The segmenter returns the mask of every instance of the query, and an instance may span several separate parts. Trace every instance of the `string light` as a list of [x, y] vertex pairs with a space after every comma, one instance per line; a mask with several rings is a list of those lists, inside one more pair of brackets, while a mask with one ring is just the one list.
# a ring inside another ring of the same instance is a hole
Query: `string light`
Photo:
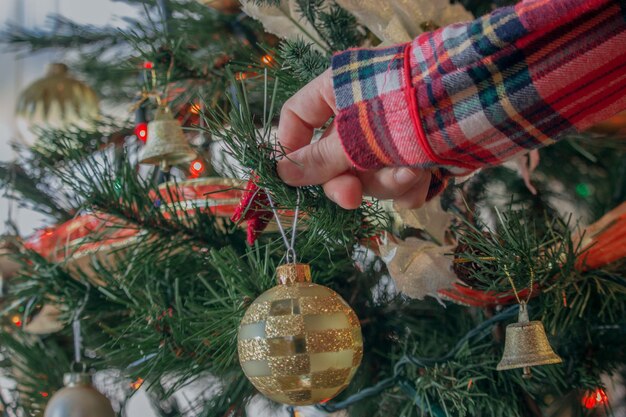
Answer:
[[601, 388], [597, 388], [596, 390], [589, 392], [583, 396], [582, 401], [582, 405], [587, 409], [592, 409], [597, 407], [601, 405], [604, 405], [608, 403], [608, 397], [605, 391]]
[[201, 110], [201, 108], [200, 104], [196, 103], [192, 103], [189, 110], [191, 114], [199, 114]]
[[39, 393], [42, 397], [46, 398], [50, 395], [49, 394], [48, 392], [41, 391], [43, 392], [39, 392]]
[[144, 379], [140, 377], [133, 381], [135, 382], [130, 383], [130, 387], [135, 390], [137, 390], [143, 385], [144, 381]]
[[591, 194], [591, 190], [588, 184], [582, 183], [580, 183], [576, 185], [575, 190], [578, 195], [584, 198], [589, 197]]
[[139, 140], [145, 143], [147, 139], [147, 123], [143, 122], [137, 124], [134, 130], [135, 135], [136, 135]]
[[143, 64], [143, 68], [147, 70], [150, 70], [154, 68], [154, 63], [150, 61], [145, 61]]
[[205, 166], [203, 161], [199, 159], [195, 159], [197, 160], [192, 161], [189, 168], [190, 176], [194, 178], [196, 178], [205, 170]]
[[18, 315], [14, 315], [11, 319], [12, 323], [16, 326], [19, 327], [23, 326], [22, 325], [21, 317]]
[[265, 54], [261, 59], [262, 63], [268, 66], [270, 65], [274, 62], [274, 58], [269, 54]]

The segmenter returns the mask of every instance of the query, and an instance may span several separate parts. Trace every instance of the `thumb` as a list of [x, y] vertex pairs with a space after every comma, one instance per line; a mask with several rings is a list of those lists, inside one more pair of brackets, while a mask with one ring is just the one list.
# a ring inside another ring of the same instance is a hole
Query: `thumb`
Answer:
[[288, 184], [294, 186], [315, 185], [322, 184], [348, 170], [352, 166], [344, 152], [342, 145], [336, 131], [332, 131], [324, 138], [285, 156], [285, 158], [279, 161], [277, 167], [278, 173], [282, 180]]

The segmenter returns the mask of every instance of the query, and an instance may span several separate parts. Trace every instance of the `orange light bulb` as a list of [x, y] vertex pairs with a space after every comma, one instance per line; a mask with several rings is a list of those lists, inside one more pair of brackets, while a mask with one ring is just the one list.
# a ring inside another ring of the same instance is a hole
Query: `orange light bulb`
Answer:
[[130, 387], [135, 390], [137, 390], [143, 385], [144, 381], [144, 379], [140, 377], [130, 384]]

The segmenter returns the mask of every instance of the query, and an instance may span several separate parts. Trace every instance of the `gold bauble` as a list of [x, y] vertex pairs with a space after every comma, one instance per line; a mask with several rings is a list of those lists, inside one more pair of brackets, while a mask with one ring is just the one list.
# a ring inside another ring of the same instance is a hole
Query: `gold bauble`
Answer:
[[37, 136], [33, 132], [33, 128], [50, 129], [62, 129], [73, 126], [85, 129], [92, 128], [99, 117], [99, 101], [95, 91], [82, 82], [70, 76], [66, 65], [59, 63], [54, 63], [49, 66], [46, 76], [34, 82], [21, 92], [16, 105], [17, 122], [21, 137], [28, 145], [34, 145]]
[[115, 417], [115, 413], [108, 399], [93, 387], [90, 375], [83, 373], [69, 373], [64, 375], [64, 383], [65, 387], [55, 393], [48, 403], [44, 412], [44, 417]]
[[521, 303], [519, 312], [518, 323], [509, 324], [506, 329], [505, 347], [502, 358], [497, 366], [497, 370], [500, 371], [519, 368], [523, 368], [523, 374], [524, 378], [531, 378], [531, 366], [537, 366], [562, 363], [562, 359], [554, 352], [547, 338], [543, 324], [539, 321], [529, 321], [528, 313], [526, 303]]
[[295, 405], [307, 405], [328, 401], [348, 386], [362, 359], [363, 345], [360, 324], [358, 318], [352, 309], [337, 293], [326, 287], [311, 283], [310, 267], [306, 264], [287, 264], [277, 267], [277, 277], [279, 285], [265, 292], [254, 301], [246, 312], [239, 327], [238, 338], [239, 359], [244, 372], [252, 384], [264, 395], [277, 402]]
[[160, 107], [157, 111], [153, 120], [148, 123], [147, 143], [140, 152], [139, 163], [161, 166], [162, 170], [168, 170], [169, 167], [190, 162], [196, 158], [196, 153], [189, 144], [185, 136], [179, 121], [175, 119], [167, 107]]

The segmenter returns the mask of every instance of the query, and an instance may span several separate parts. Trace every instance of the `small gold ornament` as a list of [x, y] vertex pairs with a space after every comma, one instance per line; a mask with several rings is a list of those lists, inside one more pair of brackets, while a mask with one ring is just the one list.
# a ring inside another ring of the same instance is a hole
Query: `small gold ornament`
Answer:
[[518, 368], [523, 368], [523, 378], [529, 378], [532, 376], [530, 368], [532, 366], [555, 364], [561, 363], [562, 359], [554, 352], [548, 341], [543, 324], [539, 321], [529, 321], [526, 301], [520, 304], [518, 323], [511, 324], [507, 326], [504, 352], [501, 360], [497, 366], [498, 371], [513, 369]]
[[255, 300], [245, 313], [238, 331], [238, 350], [240, 363], [248, 379], [260, 392], [274, 401], [294, 405], [307, 405], [328, 401], [348, 386], [362, 359], [363, 345], [360, 324], [358, 318], [352, 309], [337, 293], [326, 287], [312, 283], [309, 264], [292, 263], [279, 266], [276, 271], [279, 285], [265, 292]]
[[99, 117], [99, 101], [95, 91], [82, 82], [70, 76], [66, 64], [54, 63], [49, 66], [46, 76], [34, 82], [21, 92], [16, 105], [17, 124], [23, 141], [30, 145], [34, 145], [37, 136], [33, 132], [33, 128], [52, 129], [63, 129], [74, 125], [85, 129], [93, 127], [95, 122]]
[[44, 413], [44, 417], [70, 417], [74, 416], [87, 417], [115, 417], [115, 413], [108, 399], [93, 387], [90, 374], [85, 373], [68, 373], [64, 375], [64, 385], [66, 386], [54, 394], [48, 403]]
[[139, 161], [140, 163], [156, 165], [161, 167], [164, 171], [168, 171], [171, 166], [188, 163], [196, 158], [196, 153], [187, 142], [180, 124], [173, 116], [167, 107], [160, 107], [157, 111], [154, 120], [148, 123], [148, 139], [146, 145], [141, 152]]

